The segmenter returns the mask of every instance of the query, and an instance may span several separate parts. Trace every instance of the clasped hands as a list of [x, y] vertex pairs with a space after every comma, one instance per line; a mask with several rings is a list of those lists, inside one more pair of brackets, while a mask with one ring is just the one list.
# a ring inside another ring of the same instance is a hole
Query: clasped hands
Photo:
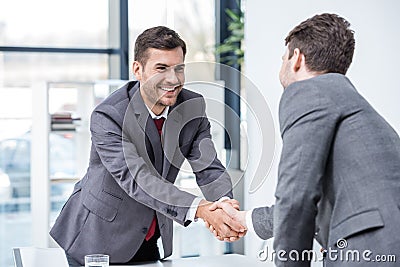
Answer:
[[207, 228], [211, 231], [218, 240], [223, 241], [232, 242], [238, 240], [246, 234], [247, 230], [245, 216], [247, 211], [240, 211], [239, 202], [233, 199], [226, 199], [228, 200], [213, 202], [209, 202], [205, 200], [201, 200], [198, 208], [196, 213], [196, 217], [203, 219]]

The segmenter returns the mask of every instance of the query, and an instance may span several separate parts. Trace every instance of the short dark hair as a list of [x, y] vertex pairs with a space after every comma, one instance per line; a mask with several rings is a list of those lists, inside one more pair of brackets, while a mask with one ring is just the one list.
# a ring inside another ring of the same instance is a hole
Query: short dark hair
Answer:
[[164, 26], [156, 26], [148, 29], [141, 33], [136, 40], [134, 50], [134, 60], [139, 62], [144, 66], [148, 58], [147, 51], [148, 48], [152, 48], [165, 50], [169, 50], [173, 49], [177, 47], [182, 47], [184, 57], [186, 53], [186, 44], [175, 31], [168, 28]]
[[355, 47], [354, 31], [349, 29], [350, 23], [343, 18], [335, 14], [323, 13], [325, 14], [316, 15], [302, 22], [291, 31], [285, 39], [285, 45], [288, 45], [290, 59], [293, 54], [295, 48], [298, 48], [305, 57], [305, 61], [307, 68], [311, 71], [321, 72], [325, 73], [332, 72], [346, 74], [347, 71], [352, 61]]

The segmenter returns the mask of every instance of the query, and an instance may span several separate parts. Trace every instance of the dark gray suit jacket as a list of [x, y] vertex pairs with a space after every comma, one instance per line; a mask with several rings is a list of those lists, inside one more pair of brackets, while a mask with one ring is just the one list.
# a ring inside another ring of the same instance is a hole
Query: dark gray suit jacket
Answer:
[[138, 82], [130, 82], [116, 91], [95, 108], [92, 114], [90, 128], [92, 136], [92, 143], [89, 166], [86, 174], [81, 181], [77, 183], [72, 194], [66, 203], [50, 232], [55, 241], [70, 255], [83, 265], [84, 255], [96, 253], [110, 254], [110, 262], [126, 263], [133, 257], [143, 241], [156, 211], [156, 213], [163, 243], [165, 257], [172, 254], [172, 244], [173, 220], [185, 226], [191, 222], [184, 219], [195, 196], [180, 190], [173, 184], [185, 157], [189, 162], [196, 176], [196, 180], [206, 199], [214, 201], [224, 196], [232, 197], [232, 186], [230, 178], [225, 169], [217, 158], [210, 134], [210, 125], [205, 113], [205, 102], [201, 95], [183, 89], [177, 98], [177, 102], [170, 110], [165, 122], [161, 139], [140, 94]]
[[[311, 250], [314, 236], [325, 249], [338, 250], [346, 243], [336, 244], [339, 239], [346, 239], [347, 245], [342, 251], [357, 250], [361, 252], [368, 249], [372, 251], [371, 260], [378, 254], [394, 254], [400, 261], [400, 238], [398, 227], [400, 220], [400, 140], [398, 135], [392, 128], [370, 105], [356, 90], [349, 80], [343, 75], [331, 73], [294, 83], [286, 88], [282, 96], [280, 106], [280, 127], [283, 143], [276, 194], [276, 202], [273, 212], [274, 251], [284, 250], [287, 254], [292, 250]], [[271, 220], [272, 208], [254, 209], [253, 216], [255, 230], [262, 237], [270, 237], [272, 224]], [[366, 261], [340, 261], [326, 257], [326, 266], [365, 266]], [[289, 261], [276, 261], [278, 266], [309, 266], [309, 261], [296, 262]], [[386, 262], [384, 266], [396, 266]]]

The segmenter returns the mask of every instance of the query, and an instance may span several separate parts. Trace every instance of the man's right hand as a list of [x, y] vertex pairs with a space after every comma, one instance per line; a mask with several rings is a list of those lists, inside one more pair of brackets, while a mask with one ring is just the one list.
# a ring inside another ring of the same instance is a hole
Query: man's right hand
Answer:
[[242, 237], [247, 233], [246, 216], [247, 211], [240, 211], [239, 205], [237, 201], [235, 200], [224, 200], [226, 201], [221, 201], [215, 202], [208, 208], [211, 210], [221, 209], [223, 210], [235, 221], [239, 223], [246, 228], [246, 231], [242, 233], [239, 233], [239, 238], [229, 237], [231, 238], [222, 238], [214, 228], [213, 226], [206, 222], [206, 227], [209, 228], [210, 232], [213, 233], [216, 238], [220, 240], [228, 241], [232, 242], [237, 240]]
[[247, 228], [246, 221], [246, 215], [247, 211], [240, 211], [239, 208], [228, 201], [222, 201], [220, 202], [215, 202], [208, 208], [212, 211], [217, 209], [221, 209], [225, 211], [231, 218], [238, 222], [246, 228]]
[[[217, 208], [211, 209], [213, 202], [209, 202], [205, 200], [201, 200], [196, 213], [196, 217], [203, 219], [207, 223], [212, 226], [215, 231], [216, 231], [216, 235], [219, 240], [234, 241], [238, 239], [244, 235], [246, 231], [245, 226], [236, 221], [230, 216], [221, 208]], [[231, 203], [225, 203], [230, 206], [233, 208]]]

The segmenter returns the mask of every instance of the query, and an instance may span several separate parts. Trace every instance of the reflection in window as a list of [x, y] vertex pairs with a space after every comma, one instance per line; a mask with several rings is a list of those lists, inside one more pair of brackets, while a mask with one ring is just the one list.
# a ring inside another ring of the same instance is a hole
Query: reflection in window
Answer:
[[36, 87], [38, 82], [51, 81], [92, 81], [96, 80], [107, 79], [108, 75], [108, 55], [98, 54], [74, 54], [52, 53], [38, 53], [0, 52], [0, 70], [3, 69], [2, 75], [4, 80], [0, 81], [0, 86], [9, 87]]

